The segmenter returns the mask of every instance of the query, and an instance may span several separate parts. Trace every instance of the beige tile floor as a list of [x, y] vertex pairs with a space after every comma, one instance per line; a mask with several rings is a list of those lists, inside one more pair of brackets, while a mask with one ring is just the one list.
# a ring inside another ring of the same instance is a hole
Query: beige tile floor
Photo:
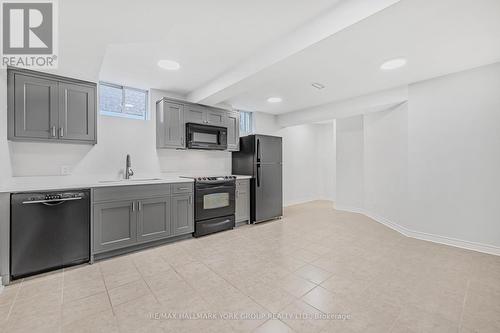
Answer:
[[[335, 211], [330, 202], [317, 202], [288, 207], [282, 220], [237, 229], [198, 239], [191, 239], [88, 265], [72, 268], [19, 282], [7, 287], [0, 295], [0, 331], [9, 332], [307, 332], [500, 332], [500, 258], [483, 254], [406, 238], [362, 215]], [[173, 318], [185, 314], [199, 319]], [[217, 315], [224, 320], [210, 320]]]

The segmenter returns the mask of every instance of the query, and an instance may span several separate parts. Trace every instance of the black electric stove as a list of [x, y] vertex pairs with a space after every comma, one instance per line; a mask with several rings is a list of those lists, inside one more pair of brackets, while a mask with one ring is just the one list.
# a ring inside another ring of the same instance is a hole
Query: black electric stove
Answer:
[[206, 177], [187, 177], [195, 180], [195, 229], [194, 236], [198, 237], [234, 228], [235, 224], [235, 176], [208, 176]]

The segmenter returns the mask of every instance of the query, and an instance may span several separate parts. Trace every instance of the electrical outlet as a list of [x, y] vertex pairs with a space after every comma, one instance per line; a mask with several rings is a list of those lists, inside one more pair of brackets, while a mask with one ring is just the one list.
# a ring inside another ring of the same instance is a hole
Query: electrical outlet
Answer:
[[66, 165], [62, 165], [61, 168], [61, 175], [70, 175], [71, 173], [71, 166]]

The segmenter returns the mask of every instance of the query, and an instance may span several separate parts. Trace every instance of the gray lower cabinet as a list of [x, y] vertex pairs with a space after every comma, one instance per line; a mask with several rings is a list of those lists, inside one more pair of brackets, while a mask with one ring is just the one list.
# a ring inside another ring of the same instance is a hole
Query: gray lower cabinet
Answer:
[[153, 241], [193, 233], [194, 227], [193, 183], [177, 183], [170, 184], [126, 186], [95, 188], [93, 192], [93, 253], [97, 254], [124, 248]]
[[171, 148], [180, 149], [185, 148], [185, 134], [184, 105], [177, 103], [168, 102], [163, 100], [157, 103], [156, 125], [157, 137], [157, 148]]
[[92, 83], [29, 70], [8, 68], [8, 140], [80, 143], [96, 144], [96, 84]]
[[177, 235], [194, 232], [194, 218], [193, 214], [194, 210], [193, 201], [193, 194], [189, 193], [191, 194], [175, 195], [172, 198], [172, 214], [174, 230], [174, 235]]
[[93, 207], [93, 226], [94, 248], [94, 252], [98, 253], [121, 248], [135, 244], [137, 241], [137, 215], [135, 211], [135, 201], [120, 201], [95, 204]]
[[242, 179], [240, 180], [236, 180], [236, 198], [235, 217], [236, 223], [241, 223], [250, 221], [250, 179]]
[[137, 227], [138, 233], [138, 242], [153, 240], [167, 237], [172, 234], [171, 221], [171, 197], [162, 197], [160, 198], [151, 198], [138, 201], [138, 223]]

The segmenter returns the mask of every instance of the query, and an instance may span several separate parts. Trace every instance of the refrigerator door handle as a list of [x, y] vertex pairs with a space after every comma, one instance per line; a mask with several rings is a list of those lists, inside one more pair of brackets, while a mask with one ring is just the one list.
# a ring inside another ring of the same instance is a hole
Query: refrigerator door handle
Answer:
[[257, 180], [256, 178], [257, 183], [257, 187], [260, 187], [260, 173], [261, 167], [258, 163], [257, 168]]
[[260, 139], [257, 139], [257, 162], [261, 162], [261, 156], [260, 143]]

